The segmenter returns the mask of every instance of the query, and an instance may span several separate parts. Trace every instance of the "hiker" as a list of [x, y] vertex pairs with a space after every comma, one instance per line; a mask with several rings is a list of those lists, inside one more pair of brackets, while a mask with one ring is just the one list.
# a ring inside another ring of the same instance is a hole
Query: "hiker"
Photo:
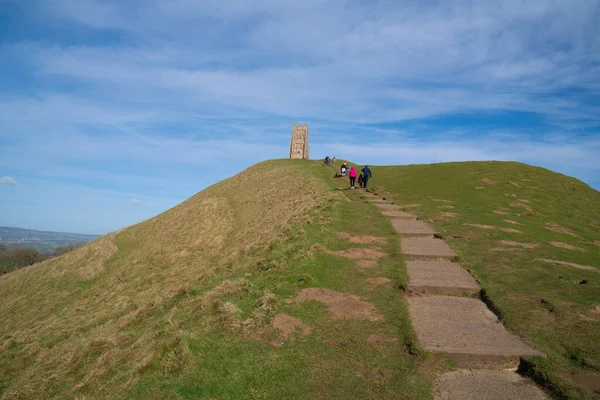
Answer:
[[330, 162], [329, 156], [326, 156], [324, 160], [325, 167], [326, 166], [328, 166], [329, 168]]
[[361, 173], [358, 178], [358, 184], [361, 189], [363, 188], [364, 179], [362, 178], [364, 178], [362, 173]]
[[350, 183], [351, 189], [354, 189], [355, 187], [356, 175], [356, 171], [355, 166], [351, 166], [349, 173]]
[[341, 172], [342, 176], [346, 176], [347, 168], [347, 167], [346, 163], [343, 163], [341, 167]]
[[332, 159], [332, 166], [335, 167], [336, 165], [336, 159], [335, 155]]
[[368, 165], [364, 165], [366, 166], [361, 170], [363, 174], [363, 182], [364, 188], [366, 191], [367, 187], [369, 178], [373, 177], [372, 176], [372, 173]]

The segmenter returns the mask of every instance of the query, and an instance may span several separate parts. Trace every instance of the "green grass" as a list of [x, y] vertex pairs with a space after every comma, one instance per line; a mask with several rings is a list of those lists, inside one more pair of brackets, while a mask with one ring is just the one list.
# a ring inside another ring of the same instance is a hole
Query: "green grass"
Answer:
[[[425, 165], [374, 167], [371, 188], [400, 205], [419, 204], [408, 210], [432, 224], [458, 253], [463, 265], [478, 279], [486, 294], [501, 314], [502, 320], [507, 327], [547, 354], [547, 360], [531, 360], [525, 372], [563, 398], [588, 398], [594, 395], [564, 378], [566, 374], [600, 374], [600, 316], [594, 308], [600, 306], [600, 194], [578, 180], [543, 169], [518, 163], [494, 162], [466, 162]], [[495, 248], [508, 247], [502, 240], [538, 244], [536, 248], [511, 251], [491, 251]], [[590, 271], [545, 263], [538, 259], [560, 260], [597, 268]], [[549, 222], [566, 228], [572, 234], [550, 231]], [[551, 242], [565, 243], [582, 249], [574, 250], [551, 246]], [[463, 224], [490, 225], [497, 229], [484, 229]], [[522, 233], [505, 232], [497, 228], [514, 228]], [[506, 219], [519, 224], [506, 223]]]
[[[421, 352], [416, 345], [402, 294], [396, 287], [407, 284], [397, 239], [389, 222], [372, 206], [361, 201], [350, 201], [338, 188], [327, 169], [314, 162], [281, 160], [262, 163], [206, 190], [165, 213], [112, 236], [105, 236], [67, 255], [0, 277], [0, 294], [4, 300], [0, 306], [0, 394], [3, 398], [154, 399], [264, 399], [273, 398], [308, 399], [386, 398], [429, 399], [433, 397], [432, 378], [446, 363]], [[379, 323], [360, 319], [336, 320], [320, 302], [290, 302], [302, 288], [321, 287], [349, 293], [374, 304], [385, 319]], [[337, 232], [385, 237], [389, 244], [379, 246], [389, 255], [377, 269], [359, 270], [354, 262], [322, 251], [367, 246], [351, 244], [335, 236]], [[309, 336], [293, 335], [285, 341], [270, 324], [271, 317], [282, 312], [301, 320], [313, 330]], [[365, 340], [372, 334], [385, 334], [399, 340], [372, 348]], [[370, 277], [388, 277], [393, 283], [373, 288], [365, 280]], [[369, 372], [383, 371], [385, 378], [370, 376]], [[365, 378], [356, 374], [367, 371]]]

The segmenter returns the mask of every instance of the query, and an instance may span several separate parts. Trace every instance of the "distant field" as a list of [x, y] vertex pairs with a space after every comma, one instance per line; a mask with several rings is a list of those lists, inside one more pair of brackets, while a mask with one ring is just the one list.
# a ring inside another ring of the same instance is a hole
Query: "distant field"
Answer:
[[[518, 163], [498, 162], [466, 162], [421, 165], [374, 167], [371, 187], [397, 204], [407, 206], [410, 212], [431, 223], [457, 251], [464, 266], [479, 280], [488, 300], [495, 306], [505, 325], [548, 355], [547, 361], [536, 361], [526, 372], [539, 382], [566, 398], [581, 398], [593, 380], [598, 385], [600, 369], [600, 193], [578, 180], [543, 169]], [[580, 382], [583, 386], [576, 386], [572, 382]]]
[[94, 235], [70, 233], [45, 231], [34, 230], [10, 227], [0, 227], [0, 243], [10, 249], [19, 246], [32, 248], [44, 253], [51, 253], [57, 248], [65, 245], [69, 243], [82, 242], [89, 242], [99, 237], [98, 235]]

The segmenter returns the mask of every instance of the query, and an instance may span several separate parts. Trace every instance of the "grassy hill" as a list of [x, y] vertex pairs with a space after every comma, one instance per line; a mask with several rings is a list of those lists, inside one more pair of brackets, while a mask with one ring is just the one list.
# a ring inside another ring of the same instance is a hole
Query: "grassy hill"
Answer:
[[[397, 263], [402, 261], [392, 228], [372, 206], [359, 202], [350, 202], [331, 179], [332, 171], [314, 162], [281, 160], [261, 163], [200, 193], [180, 205], [152, 219], [98, 239], [70, 254], [0, 277], [0, 395], [5, 399], [62, 398], [134, 399], [203, 398], [211, 399], [316, 398], [431, 398], [435, 360], [418, 355], [401, 292], [394, 287], [406, 281]], [[333, 252], [366, 247], [348, 240], [355, 235], [368, 235], [379, 238], [378, 249], [393, 255], [380, 261], [378, 269], [357, 269], [356, 263]], [[335, 290], [324, 294], [343, 297], [337, 305], [343, 314], [337, 317], [318, 301], [293, 301], [302, 289], [313, 287]], [[369, 276], [390, 279], [389, 284], [377, 287], [365, 283]], [[363, 314], [354, 317], [355, 306], [366, 307]]]
[[600, 193], [578, 180], [540, 168], [519, 163], [501, 162], [464, 162], [426, 165], [375, 167], [372, 185], [377, 191], [400, 205], [409, 205], [410, 212], [431, 223], [457, 251], [463, 264], [480, 282], [485, 291], [486, 299], [501, 317], [505, 325], [548, 355], [547, 361], [537, 360], [525, 372], [563, 396], [575, 398], [585, 395], [572, 385], [574, 381], [585, 387], [598, 386], [600, 369]]
[[[389, 223], [374, 206], [360, 201], [357, 191], [339, 190], [346, 182], [332, 179], [333, 171], [313, 161], [278, 160], [261, 163], [198, 194], [178, 206], [150, 220], [100, 238], [71, 253], [0, 277], [0, 396], [4, 399], [62, 398], [85, 399], [227, 399], [320, 399], [432, 399], [435, 373], [452, 367], [446, 361], [421, 351], [415, 342], [402, 291], [407, 281], [398, 239]], [[600, 194], [577, 180], [521, 164], [485, 162], [373, 168], [372, 187], [433, 224], [458, 251], [465, 266], [483, 283], [487, 300], [497, 308], [508, 327], [548, 354], [548, 360], [531, 364], [529, 373], [561, 395], [574, 398], [587, 396], [560, 375], [599, 372], [598, 337], [599, 272], [546, 262], [538, 259], [566, 261], [594, 268], [600, 267], [598, 242]], [[318, 297], [323, 301], [303, 301]]]

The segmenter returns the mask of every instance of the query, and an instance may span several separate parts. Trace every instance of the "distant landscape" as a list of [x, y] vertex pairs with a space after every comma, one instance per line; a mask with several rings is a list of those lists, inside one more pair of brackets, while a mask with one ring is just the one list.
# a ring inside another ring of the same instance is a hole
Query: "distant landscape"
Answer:
[[50, 254], [54, 252], [57, 248], [65, 246], [70, 243], [87, 243], [99, 237], [99, 235], [82, 234], [61, 232], [42, 231], [38, 230], [17, 228], [13, 227], [0, 227], [0, 243], [8, 249], [12, 249], [16, 247], [25, 247], [34, 249], [42, 253]]

